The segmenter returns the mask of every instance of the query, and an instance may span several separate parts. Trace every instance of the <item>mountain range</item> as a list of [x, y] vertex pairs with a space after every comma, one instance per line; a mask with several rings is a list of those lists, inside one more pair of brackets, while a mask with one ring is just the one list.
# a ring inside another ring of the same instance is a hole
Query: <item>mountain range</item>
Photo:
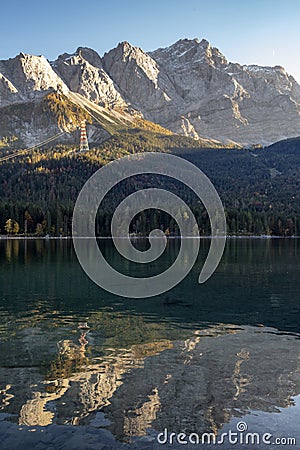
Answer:
[[61, 131], [66, 132], [58, 138], [64, 142], [78, 142], [78, 127], [82, 119], [88, 120], [88, 135], [90, 143], [99, 143], [119, 130], [135, 127], [150, 127], [159, 132], [181, 134], [205, 142], [216, 144], [248, 146], [254, 144], [266, 145], [279, 140], [300, 135], [300, 85], [280, 66], [266, 67], [228, 62], [224, 55], [204, 39], [182, 39], [167, 48], [160, 48], [149, 54], [125, 41], [102, 56], [92, 49], [80, 47], [72, 54], [64, 53], [54, 61], [49, 61], [43, 56], [37, 56], [21, 53], [13, 58], [0, 61], [0, 138], [18, 146], [33, 145]]

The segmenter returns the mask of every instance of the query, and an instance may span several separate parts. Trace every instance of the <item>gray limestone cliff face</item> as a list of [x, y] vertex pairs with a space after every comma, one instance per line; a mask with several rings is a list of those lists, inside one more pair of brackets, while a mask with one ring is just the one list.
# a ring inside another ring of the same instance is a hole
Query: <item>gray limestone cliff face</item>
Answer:
[[155, 117], [157, 123], [160, 116], [159, 111], [163, 111], [162, 117], [166, 115], [172, 117], [171, 111], [174, 107], [174, 103], [178, 100], [177, 109], [180, 105], [179, 98], [173, 85], [170, 81], [167, 73], [161, 70], [158, 64], [146, 53], [141, 49], [133, 46], [127, 42], [123, 42], [114, 49], [104, 55], [103, 60], [103, 67], [118, 86], [125, 100], [144, 114], [145, 118], [151, 120]]
[[44, 56], [35, 56], [21, 53], [14, 58], [0, 61], [0, 107], [22, 102], [33, 101], [52, 91], [59, 91], [67, 96], [69, 90], [67, 86], [53, 70], [50, 64]]
[[[161, 48], [149, 53], [124, 41], [101, 57], [92, 49], [80, 47], [72, 54], [64, 53], [50, 64], [43, 56], [26, 55], [22, 53], [14, 58], [0, 61], [0, 110], [5, 107], [23, 103], [35, 103], [51, 91], [58, 92], [70, 97], [72, 93], [80, 94], [83, 98], [97, 106], [122, 113], [131, 108], [141, 113], [145, 119], [158, 123], [174, 132], [195, 138], [199, 137], [218, 140], [224, 143], [236, 142], [246, 145], [259, 143], [268, 144], [282, 139], [300, 136], [300, 85], [281, 66], [265, 67], [254, 65], [244, 65], [228, 62], [224, 55], [216, 48], [212, 47], [208, 41], [195, 39], [182, 39], [167, 48]], [[12, 121], [10, 134], [14, 134], [14, 125]], [[7, 129], [0, 129], [2, 136]], [[38, 134], [44, 133], [38, 129]]]
[[[167, 71], [171, 80], [182, 98], [181, 113], [186, 116], [199, 135], [210, 137], [224, 141], [232, 140], [244, 143], [251, 142], [268, 142], [280, 139], [289, 135], [298, 136], [300, 131], [300, 109], [299, 86], [293, 78], [287, 74], [283, 68], [278, 66], [274, 67], [245, 66], [229, 63], [223, 55], [206, 41], [190, 40], [184, 39], [165, 49], [159, 49], [151, 53], [152, 58], [158, 62], [163, 69]], [[172, 130], [172, 121], [169, 126]]]
[[65, 82], [71, 91], [78, 93], [89, 100], [101, 106], [116, 107], [124, 107], [125, 103], [117, 89], [113, 81], [104, 70], [102, 65], [102, 61], [99, 55], [91, 49], [79, 47], [73, 55], [65, 54], [59, 56], [57, 60], [52, 63], [52, 67], [56, 72]]
[[246, 144], [259, 142], [264, 143], [272, 142], [288, 136], [297, 136], [300, 132], [300, 99], [299, 94], [300, 88], [296, 81], [281, 67], [242, 66], [238, 64], [229, 63], [219, 50], [211, 46], [207, 40], [183, 39], [166, 48], [159, 49], [148, 54], [141, 49], [124, 42], [103, 56], [103, 67], [118, 86], [125, 100], [144, 114], [145, 118], [158, 123], [176, 132], [194, 137], [200, 136], [220, 140], [224, 142], [235, 141]]

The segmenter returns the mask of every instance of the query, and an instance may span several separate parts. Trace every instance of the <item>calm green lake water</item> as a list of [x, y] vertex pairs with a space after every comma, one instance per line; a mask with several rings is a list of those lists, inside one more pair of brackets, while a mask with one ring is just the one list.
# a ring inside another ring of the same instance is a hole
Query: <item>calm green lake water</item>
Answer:
[[[199, 260], [187, 278], [171, 291], [154, 298], [139, 300], [117, 297], [102, 290], [86, 276], [78, 262], [70, 240], [0, 240], [0, 430], [3, 448], [73, 449], [124, 448], [161, 448], [155, 438], [161, 431], [192, 433], [212, 432], [219, 435], [224, 430], [236, 430], [237, 422], [243, 420], [253, 432], [268, 432], [275, 437], [296, 437], [300, 446], [299, 423], [300, 360], [300, 239], [228, 239], [224, 256], [216, 272], [208, 282], [199, 286], [197, 279], [209, 246], [209, 240], [203, 239]], [[118, 258], [111, 240], [102, 240], [100, 246], [107, 259], [124, 272], [147, 276], [167, 268], [176, 256], [180, 242], [171, 239], [163, 256], [151, 267], [126, 264]], [[221, 448], [244, 448], [243, 444], [233, 445], [224, 443]], [[147, 245], [141, 240], [136, 246]], [[169, 448], [178, 448], [175, 443]], [[88, 328], [81, 328], [87, 322]]]

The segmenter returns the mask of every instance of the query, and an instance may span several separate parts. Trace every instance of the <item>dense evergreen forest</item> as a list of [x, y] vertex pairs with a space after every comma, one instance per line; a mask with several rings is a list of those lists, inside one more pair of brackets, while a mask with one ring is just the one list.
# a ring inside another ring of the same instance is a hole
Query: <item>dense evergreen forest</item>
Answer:
[[[300, 138], [283, 141], [266, 148], [242, 149], [208, 148], [200, 148], [196, 141], [179, 136], [163, 135], [150, 131], [137, 129], [117, 134], [86, 153], [78, 153], [75, 148], [58, 145], [54, 147], [37, 150], [27, 155], [0, 163], [0, 234], [49, 236], [70, 235], [73, 207], [79, 192], [85, 182], [98, 168], [116, 158], [132, 153], [147, 151], [168, 151], [191, 161], [206, 173], [217, 189], [225, 207], [229, 234], [291, 236], [300, 234]], [[206, 211], [190, 191], [178, 182], [146, 176], [130, 179], [117, 186], [99, 208], [97, 227], [97, 234], [107, 237], [110, 233], [110, 220], [115, 206], [132, 191], [142, 188], [159, 185], [175, 192], [188, 202], [195, 214], [202, 234], [210, 234], [210, 225]], [[130, 231], [143, 234], [158, 226], [171, 235], [178, 233], [177, 223], [165, 213], [147, 211], [142, 213], [133, 220]], [[3, 155], [10, 150], [3, 148], [0, 153]]]

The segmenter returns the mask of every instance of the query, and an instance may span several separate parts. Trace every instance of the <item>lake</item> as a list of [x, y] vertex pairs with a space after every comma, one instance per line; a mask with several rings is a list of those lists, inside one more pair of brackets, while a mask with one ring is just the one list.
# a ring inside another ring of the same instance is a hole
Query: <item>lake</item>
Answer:
[[[219, 446], [224, 449], [257, 448], [242, 441], [248, 431], [256, 432], [260, 439], [268, 432], [271, 437], [260, 442], [259, 448], [271, 448], [265, 440], [295, 438], [300, 443], [299, 418], [300, 414], [300, 239], [266, 239], [232, 238], [227, 241], [225, 253], [216, 272], [206, 283], [199, 285], [197, 279], [209, 247], [209, 239], [202, 239], [199, 259], [190, 273], [176, 288], [159, 296], [145, 299], [131, 299], [115, 296], [101, 289], [90, 280], [79, 265], [70, 240], [0, 240], [0, 299], [0, 419], [1, 449], [71, 449], [132, 448], [136, 449], [183, 448], [180, 440], [189, 439], [184, 448], [194, 448], [198, 437], [210, 432], [220, 440], [222, 433], [237, 432], [240, 443], [225, 442]], [[125, 263], [117, 256], [111, 240], [103, 240], [99, 244], [108, 261], [126, 273], [138, 272], [138, 276], [148, 276], [169, 266], [176, 256], [180, 244], [179, 240], [169, 239], [165, 252], [149, 270], [146, 264]], [[147, 242], [140, 240], [135, 244], [146, 249]], [[275, 448], [294, 448], [281, 443]], [[206, 443], [203, 448], [217, 447]]]

